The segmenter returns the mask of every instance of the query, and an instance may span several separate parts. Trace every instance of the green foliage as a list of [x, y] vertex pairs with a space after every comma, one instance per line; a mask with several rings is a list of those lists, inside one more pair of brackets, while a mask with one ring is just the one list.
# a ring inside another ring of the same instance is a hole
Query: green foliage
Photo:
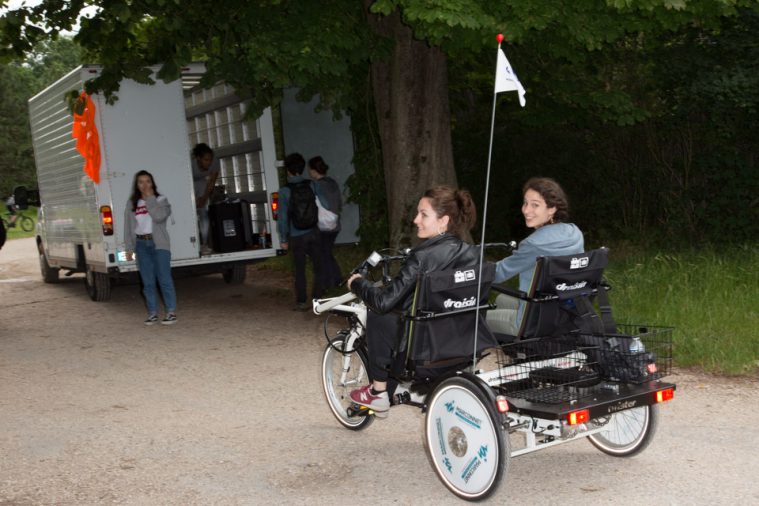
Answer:
[[610, 296], [617, 321], [674, 326], [674, 355], [677, 366], [696, 366], [707, 371], [734, 375], [754, 373], [759, 367], [759, 341], [755, 337], [755, 330], [759, 324], [759, 314], [756, 303], [759, 292], [759, 246], [753, 245], [718, 249], [709, 248], [691, 249], [673, 253], [647, 251], [636, 248], [617, 250], [612, 246], [612, 258], [606, 275], [613, 288]]
[[[755, 154], [759, 148], [753, 125], [759, 120], [757, 97], [759, 86], [759, 43], [754, 35], [759, 27], [759, 16], [755, 10], [738, 10], [737, 15], [658, 34], [631, 34], [572, 60], [550, 58], [542, 43], [562, 45], [548, 32], [546, 42], [507, 47], [509, 59], [527, 89], [527, 108], [517, 107], [515, 94], [499, 97], [494, 138], [488, 233], [489, 240], [519, 239], [526, 233], [521, 224], [519, 188], [529, 176], [543, 175], [557, 178], [569, 193], [574, 218], [592, 242], [602, 243], [629, 237], [640, 243], [742, 242], [759, 237], [757, 214], [759, 175]], [[487, 158], [494, 55], [488, 50], [479, 60], [452, 61], [451, 88], [454, 150], [461, 183], [481, 196]]]
[[0, 197], [7, 197], [17, 185], [36, 186], [36, 178], [29, 126], [27, 101], [36, 93], [79, 63], [79, 49], [70, 38], [61, 37], [55, 40], [41, 44], [27, 55], [26, 59], [9, 63], [0, 67], [0, 152], [4, 154], [0, 159]]
[[[521, 236], [518, 189], [527, 177], [538, 174], [555, 176], [566, 186], [572, 198], [576, 220], [592, 239], [635, 236], [640, 240], [719, 239], [727, 231], [736, 242], [756, 235], [756, 160], [757, 81], [756, 2], [752, 0], [689, 2], [682, 0], [562, 0], [555, 2], [528, 0], [396, 0], [315, 2], [311, 0], [229, 1], [210, 5], [203, 2], [99, 0], [86, 3], [99, 8], [96, 14], [78, 20], [84, 1], [44, 0], [37, 5], [6, 12], [0, 19], [0, 56], [7, 58], [52, 49], [39, 46], [79, 21], [81, 28], [76, 38], [89, 60], [105, 64], [105, 71], [87, 89], [114, 92], [123, 76], [149, 83], [147, 65], [162, 64], [159, 79], [174, 80], [185, 63], [203, 56], [209, 66], [204, 85], [224, 78], [254, 102], [253, 111], [279, 102], [283, 86], [298, 86], [305, 100], [319, 93], [325, 107], [350, 113], [355, 130], [357, 174], [350, 184], [362, 207], [362, 236], [374, 244], [387, 229], [380, 166], [372, 98], [367, 91], [371, 63], [387, 58], [395, 42], [376, 35], [368, 26], [366, 8], [377, 15], [399, 15], [419, 39], [442, 48], [449, 56], [453, 140], [460, 182], [483, 201], [495, 53], [493, 35], [504, 31], [508, 56], [528, 90], [528, 107], [516, 108], [514, 93], [498, 97], [492, 182], [488, 237], [496, 240]], [[745, 203], [745, 212], [730, 212], [731, 197]], [[33, 64], [58, 78], [64, 68]], [[0, 134], [6, 141], [18, 139], [18, 148], [29, 158], [20, 137]]]
[[2, 155], [0, 159], [0, 196], [3, 200], [9, 196], [16, 185], [31, 185], [34, 181], [34, 172], [31, 143], [28, 126], [26, 107], [26, 101], [29, 96], [30, 91], [34, 89], [34, 80], [28, 68], [14, 64], [10, 64], [0, 67], [0, 151]]

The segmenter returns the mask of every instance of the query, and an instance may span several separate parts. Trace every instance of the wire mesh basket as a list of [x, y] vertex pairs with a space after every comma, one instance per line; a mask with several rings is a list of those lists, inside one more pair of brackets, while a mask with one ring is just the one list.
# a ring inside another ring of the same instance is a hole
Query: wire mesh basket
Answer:
[[505, 395], [534, 402], [557, 403], [575, 400], [594, 395], [596, 385], [609, 382], [638, 383], [659, 379], [670, 374], [672, 365], [672, 327], [621, 324], [617, 326], [618, 333], [598, 335], [575, 333], [559, 338], [530, 339], [502, 345], [503, 357], [499, 360], [500, 392]]
[[667, 327], [644, 325], [623, 324], [618, 326], [618, 332], [626, 337], [619, 340], [619, 347], [607, 350], [609, 364], [605, 364], [610, 380], [626, 381], [638, 383], [667, 376], [671, 373], [672, 361], [672, 327]]
[[595, 349], [590, 353], [597, 365], [597, 369], [604, 380], [632, 383], [640, 383], [661, 378], [670, 374], [672, 362], [672, 327], [622, 324], [617, 326], [617, 332], [600, 335], [576, 333], [576, 339], [581, 344]]
[[500, 384], [499, 389], [502, 394], [532, 402], [559, 403], [592, 395], [591, 387], [601, 381], [596, 366], [592, 359], [596, 346], [579, 345], [575, 340], [560, 338], [526, 340], [508, 344], [502, 346], [503, 356], [499, 361]]

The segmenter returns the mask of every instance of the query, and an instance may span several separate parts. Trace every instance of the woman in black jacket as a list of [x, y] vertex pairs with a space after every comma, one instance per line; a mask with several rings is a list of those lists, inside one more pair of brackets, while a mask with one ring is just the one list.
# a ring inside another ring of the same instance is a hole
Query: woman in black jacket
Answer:
[[419, 273], [443, 270], [463, 261], [473, 264], [478, 261], [478, 249], [463, 241], [476, 222], [476, 209], [469, 192], [446, 186], [438, 186], [426, 191], [418, 204], [414, 223], [417, 227], [417, 236], [424, 241], [411, 251], [399, 273], [389, 284], [379, 287], [355, 273], [348, 281], [349, 288], [365, 302], [369, 309], [367, 324], [367, 336], [370, 373], [374, 383], [351, 392], [351, 399], [358, 404], [370, 407], [379, 418], [387, 415], [390, 405], [387, 389], [388, 370], [392, 363], [393, 348], [397, 343], [402, 327], [399, 316], [389, 311], [396, 310], [407, 311], [411, 306]]

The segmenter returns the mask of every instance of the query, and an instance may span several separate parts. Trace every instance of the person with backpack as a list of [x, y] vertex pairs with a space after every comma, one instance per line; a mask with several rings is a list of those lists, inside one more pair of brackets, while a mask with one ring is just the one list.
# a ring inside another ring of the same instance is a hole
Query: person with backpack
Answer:
[[295, 268], [295, 286], [296, 302], [294, 310], [306, 311], [311, 308], [306, 302], [307, 285], [306, 280], [306, 258], [310, 257], [313, 266], [314, 276], [312, 294], [312, 298], [320, 298], [324, 289], [323, 272], [323, 262], [321, 256], [321, 239], [318, 224], [318, 210], [316, 198], [324, 205], [324, 199], [320, 197], [320, 192], [312, 181], [302, 176], [306, 164], [302, 154], [293, 153], [285, 157], [284, 164], [287, 174], [287, 184], [279, 189], [279, 207], [278, 229], [281, 247], [292, 252]]
[[309, 174], [322, 196], [327, 202], [327, 209], [337, 214], [337, 224], [332, 230], [325, 230], [320, 227], [321, 243], [321, 256], [324, 263], [323, 274], [326, 288], [339, 286], [342, 281], [342, 275], [340, 267], [333, 253], [334, 244], [341, 229], [339, 217], [342, 209], [342, 194], [339, 184], [327, 174], [329, 167], [319, 155], [308, 160]]

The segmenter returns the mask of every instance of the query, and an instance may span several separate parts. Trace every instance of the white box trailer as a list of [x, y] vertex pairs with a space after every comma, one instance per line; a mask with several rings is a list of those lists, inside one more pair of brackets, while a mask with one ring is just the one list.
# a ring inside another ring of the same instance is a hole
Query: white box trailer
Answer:
[[[96, 184], [83, 172], [84, 160], [76, 150], [76, 141], [72, 136], [73, 116], [64, 97], [73, 90], [82, 90], [85, 81], [95, 77], [102, 71], [98, 65], [84, 65], [74, 70], [29, 100], [30, 121], [41, 203], [37, 231], [41, 271], [45, 282], [57, 282], [60, 269], [73, 273], [84, 272], [87, 291], [93, 300], [108, 300], [113, 280], [137, 272], [136, 261], [127, 261], [124, 249], [123, 224], [124, 209], [131, 193], [135, 173], [144, 169], [153, 174], [159, 192], [166, 195], [172, 206], [172, 217], [168, 223], [172, 254], [172, 268], [190, 270], [201, 273], [222, 272], [227, 282], [238, 283], [244, 281], [246, 264], [282, 254], [271, 207], [271, 195], [279, 186], [271, 111], [267, 109], [257, 120], [250, 120], [245, 116], [246, 105], [229, 86], [222, 84], [206, 90], [193, 87], [204, 70], [201, 64], [185, 68], [183, 79], [168, 84], [159, 80], [153, 85], [145, 85], [129, 80], [122, 81], [116, 103], [109, 106], [100, 94], [93, 95], [101, 156], [100, 183]], [[221, 164], [221, 178], [227, 202], [241, 202], [243, 226], [222, 219], [217, 224], [224, 235], [244, 234], [244, 248], [201, 256], [197, 217], [191, 170], [191, 147], [198, 142], [206, 142], [213, 148]]]

